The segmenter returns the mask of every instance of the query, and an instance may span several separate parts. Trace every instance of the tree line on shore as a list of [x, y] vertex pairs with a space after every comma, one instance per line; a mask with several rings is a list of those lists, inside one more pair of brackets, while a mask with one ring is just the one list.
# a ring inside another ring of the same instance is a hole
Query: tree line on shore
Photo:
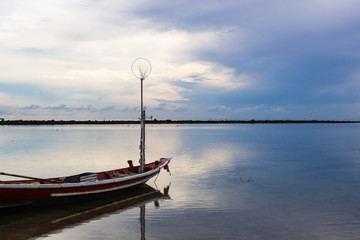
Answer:
[[[360, 123], [360, 121], [324, 120], [253, 120], [255, 119], [249, 120], [169, 120], [171, 119], [163, 120], [159, 120], [156, 119], [152, 120], [146, 120], [146, 123], [153, 124], [286, 124], [293, 123], [291, 124], [304, 123]], [[88, 124], [92, 125], [99, 124], [140, 124], [140, 120], [8, 120], [0, 119], [0, 125], [77, 125], [75, 124], [81, 125]]]

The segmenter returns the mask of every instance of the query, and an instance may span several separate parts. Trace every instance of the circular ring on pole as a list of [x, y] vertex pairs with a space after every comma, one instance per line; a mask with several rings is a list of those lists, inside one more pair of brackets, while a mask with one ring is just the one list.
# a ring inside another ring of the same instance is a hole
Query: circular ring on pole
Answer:
[[135, 59], [131, 67], [132, 72], [134, 75], [136, 77], [143, 80], [150, 75], [152, 69], [151, 66], [150, 62], [146, 59], [142, 57]]

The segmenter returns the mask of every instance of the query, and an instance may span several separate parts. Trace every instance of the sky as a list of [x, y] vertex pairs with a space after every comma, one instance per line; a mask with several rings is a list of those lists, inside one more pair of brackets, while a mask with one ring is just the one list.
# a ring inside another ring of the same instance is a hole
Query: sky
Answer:
[[144, 81], [144, 102], [148, 116], [154, 119], [199, 120], [286, 120], [360, 120], [360, 0], [221, 0], [173, 0], [136, 0], [128, 1], [106, 0], [2, 0], [0, 4], [0, 118], [8, 119], [59, 120], [119, 120], [138, 119], [140, 115], [140, 81], [132, 74], [131, 67], [135, 59], [143, 57], [151, 62], [152, 71]]

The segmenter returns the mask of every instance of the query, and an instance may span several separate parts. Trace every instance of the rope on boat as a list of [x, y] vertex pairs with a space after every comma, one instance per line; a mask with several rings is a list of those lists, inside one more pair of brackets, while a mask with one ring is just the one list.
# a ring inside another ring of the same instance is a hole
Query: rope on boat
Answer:
[[160, 176], [160, 171], [159, 171], [155, 179], [154, 178], [154, 183], [156, 183], [156, 179], [157, 181], [159, 174]]

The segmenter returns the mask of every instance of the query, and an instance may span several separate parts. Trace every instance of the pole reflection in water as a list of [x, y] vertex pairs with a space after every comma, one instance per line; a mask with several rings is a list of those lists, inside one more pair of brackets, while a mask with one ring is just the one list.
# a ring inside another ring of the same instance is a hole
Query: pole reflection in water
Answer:
[[45, 207], [39, 206], [31, 208], [13, 209], [2, 212], [0, 216], [0, 240], [16, 240], [34, 238], [42, 238], [48, 236], [53, 233], [58, 233], [82, 224], [97, 220], [110, 215], [115, 215], [126, 210], [131, 209], [140, 205], [140, 219], [141, 239], [145, 239], [145, 204], [152, 202], [159, 202], [159, 199], [169, 199], [169, 196], [147, 185], [143, 186], [126, 193], [122, 192], [115, 194], [111, 194], [102, 195], [96, 198], [88, 198], [87, 201], [82, 200], [76, 202], [72, 201], [65, 203], [58, 204], [54, 207], [53, 205]]
[[145, 204], [142, 204], [140, 207], [140, 224], [141, 236], [141, 240], [145, 240], [146, 239], [145, 234], [145, 220], [146, 222], [145, 217]]
[[[146, 238], [146, 205], [144, 202], [140, 207], [140, 216], [139, 220], [140, 222], [141, 240], [145, 240]], [[154, 205], [156, 208], [160, 208], [160, 204], [159, 200], [161, 199], [165, 200], [166, 199], [170, 199], [169, 192], [170, 187], [171, 183], [170, 182], [168, 186], [164, 188], [164, 190], [163, 194], [161, 198], [154, 199]], [[157, 184], [154, 181], [155, 185]]]

